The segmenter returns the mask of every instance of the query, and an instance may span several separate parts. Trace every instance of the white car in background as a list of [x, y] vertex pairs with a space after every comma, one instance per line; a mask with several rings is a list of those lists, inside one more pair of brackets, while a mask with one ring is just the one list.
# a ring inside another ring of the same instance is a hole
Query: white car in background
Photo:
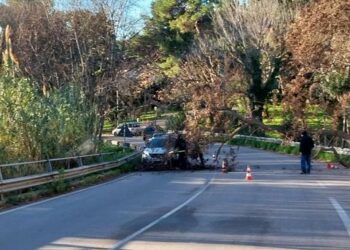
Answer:
[[[140, 125], [142, 124], [138, 122], [126, 122], [128, 123], [123, 123], [117, 126], [112, 132], [113, 135], [116, 136], [124, 136], [124, 134], [129, 137], [131, 132], [132, 137], [133, 136], [141, 135], [143, 131], [144, 128]], [[125, 129], [125, 133], [124, 131]]]

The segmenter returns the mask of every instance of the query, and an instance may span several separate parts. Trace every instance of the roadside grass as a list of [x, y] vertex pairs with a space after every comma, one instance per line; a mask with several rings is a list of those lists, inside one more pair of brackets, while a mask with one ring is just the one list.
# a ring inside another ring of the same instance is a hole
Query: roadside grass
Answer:
[[[316, 105], [308, 105], [307, 110], [307, 117], [306, 121], [308, 125], [308, 130], [315, 131], [324, 128], [332, 128], [332, 118], [326, 114], [326, 113], [320, 106]], [[288, 117], [286, 113], [284, 113], [282, 106], [278, 105], [268, 105], [266, 114], [267, 114], [263, 120], [264, 124], [269, 126], [276, 127], [280, 128], [287, 122], [286, 117]], [[273, 131], [269, 131], [265, 133], [267, 137], [276, 138], [281, 138], [281, 135], [278, 133]]]
[[112, 122], [108, 120], [105, 120], [103, 129], [103, 133], [111, 133], [114, 128], [114, 126]]
[[177, 114], [181, 112], [177, 111], [172, 111], [160, 113], [159, 111], [157, 115], [155, 111], [144, 112], [139, 118], [140, 118], [140, 121], [153, 121], [157, 119], [165, 119], [169, 117], [177, 115]]
[[[0, 209], [3, 209], [28, 203], [70, 192], [109, 181], [121, 176], [121, 175], [135, 171], [140, 163], [140, 159], [138, 158], [117, 168], [96, 173], [91, 174], [84, 176], [67, 180], [64, 179], [64, 173], [63, 169], [59, 169], [59, 178], [55, 181], [51, 183], [38, 186], [22, 190], [11, 192], [4, 194], [4, 202], [0, 205]], [[113, 145], [105, 144], [101, 146], [101, 152], [112, 152], [116, 153], [113, 158], [106, 158], [103, 160], [108, 161], [121, 158], [133, 152], [131, 149], [125, 149]], [[93, 164], [95, 162], [89, 162], [89, 164]]]
[[155, 111], [148, 111], [150, 112], [146, 112], [141, 115], [140, 116], [140, 120], [143, 121], [151, 121], [156, 120], [157, 116]]

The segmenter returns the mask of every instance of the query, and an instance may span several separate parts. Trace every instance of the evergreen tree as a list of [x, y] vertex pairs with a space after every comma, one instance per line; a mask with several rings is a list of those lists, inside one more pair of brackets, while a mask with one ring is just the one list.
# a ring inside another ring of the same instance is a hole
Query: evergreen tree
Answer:
[[200, 0], [155, 0], [152, 5], [152, 17], [146, 21], [146, 24], [143, 37], [144, 39], [151, 38], [152, 43], [155, 43], [161, 55], [161, 61], [160, 66], [168, 76], [175, 76], [179, 70], [179, 64], [184, 55], [188, 52], [189, 48], [192, 43], [193, 39], [208, 22], [209, 18], [208, 17], [209, 11], [217, 1], [213, 0], [208, 0], [204, 1]]

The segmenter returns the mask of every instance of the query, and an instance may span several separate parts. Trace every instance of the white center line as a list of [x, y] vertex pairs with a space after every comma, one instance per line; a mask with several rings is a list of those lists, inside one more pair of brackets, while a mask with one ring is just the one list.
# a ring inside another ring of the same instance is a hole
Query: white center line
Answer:
[[347, 231], [349, 236], [350, 236], [350, 219], [346, 212], [337, 201], [337, 200], [331, 197], [329, 199], [333, 206], [337, 212], [343, 223]]
[[208, 188], [215, 176], [212, 179], [207, 182], [205, 186], [201, 188], [198, 192], [183, 203], [154, 221], [132, 234], [124, 239], [115, 244], [111, 249], [112, 250], [116, 250], [125, 245], [129, 242], [143, 233], [157, 224], [175, 213], [187, 205], [195, 199], [200, 195]]

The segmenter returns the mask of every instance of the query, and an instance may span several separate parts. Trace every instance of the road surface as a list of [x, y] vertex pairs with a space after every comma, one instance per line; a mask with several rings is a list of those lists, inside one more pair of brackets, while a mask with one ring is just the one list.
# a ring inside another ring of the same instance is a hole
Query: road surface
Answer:
[[[0, 213], [0, 250], [48, 249], [63, 250], [92, 249], [163, 250], [182, 249], [189, 250], [264, 249], [313, 249], [317, 250], [350, 249], [350, 172], [343, 169], [327, 170], [323, 164], [315, 164], [311, 175], [299, 175], [299, 158], [241, 147], [237, 152], [238, 171], [226, 174], [212, 170], [204, 171], [138, 172], [101, 185], [52, 199]], [[252, 166], [254, 180], [250, 182], [244, 180], [245, 174], [244, 169], [248, 163]]]

